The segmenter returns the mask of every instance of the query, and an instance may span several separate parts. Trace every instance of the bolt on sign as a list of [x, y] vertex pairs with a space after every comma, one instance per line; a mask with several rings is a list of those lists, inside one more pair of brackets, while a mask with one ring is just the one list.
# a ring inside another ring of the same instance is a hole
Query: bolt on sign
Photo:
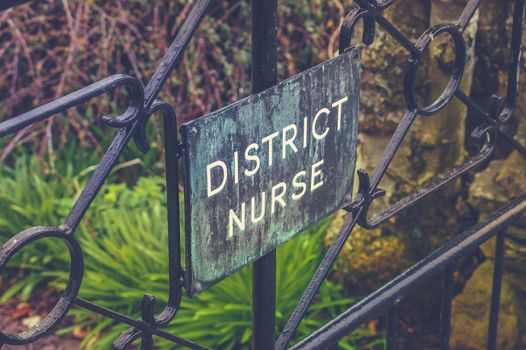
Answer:
[[349, 202], [356, 162], [360, 68], [360, 51], [353, 49], [333, 59], [280, 83], [274, 87], [183, 125], [182, 130], [185, 159], [185, 222], [187, 274], [186, 279], [188, 293], [193, 296], [208, 288], [247, 264], [256, 260]]

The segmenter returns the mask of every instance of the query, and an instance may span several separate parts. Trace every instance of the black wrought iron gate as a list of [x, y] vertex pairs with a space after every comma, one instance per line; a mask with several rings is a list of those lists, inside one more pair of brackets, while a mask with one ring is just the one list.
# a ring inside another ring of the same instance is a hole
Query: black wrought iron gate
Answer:
[[[376, 27], [380, 26], [406, 49], [409, 56], [405, 70], [404, 90], [407, 110], [371, 176], [363, 170], [358, 170], [359, 192], [352, 204], [345, 208], [349, 213], [341, 230], [332, 243], [280, 336], [275, 340], [275, 252], [254, 263], [253, 311], [254, 315], [253, 348], [257, 350], [285, 349], [339, 253], [357, 224], [368, 230], [375, 228], [426, 196], [461, 176], [492, 157], [497, 139], [502, 139], [526, 157], [526, 148], [502, 129], [510, 119], [516, 107], [522, 46], [522, 31], [526, 0], [515, 0], [509, 67], [507, 97], [494, 96], [489, 110], [480, 107], [459, 88], [466, 62], [466, 45], [462, 34], [480, 6], [481, 0], [469, 0], [457, 23], [437, 25], [428, 29], [414, 44], [383, 16], [383, 11], [397, 2], [393, 0], [355, 0], [356, 8], [349, 13], [341, 29], [340, 50], [344, 51], [352, 46], [353, 30], [359, 21], [363, 20], [363, 44], [368, 45], [374, 41]], [[31, 242], [52, 237], [60, 238], [68, 245], [71, 259], [71, 268], [67, 286], [53, 310], [38, 326], [19, 334], [0, 333], [0, 347], [5, 344], [16, 345], [28, 344], [49, 334], [72, 307], [84, 308], [129, 325], [130, 329], [115, 340], [113, 347], [122, 350], [140, 338], [143, 349], [154, 349], [154, 335], [196, 350], [204, 348], [200, 345], [162, 330], [177, 314], [181, 301], [184, 275], [180, 257], [179, 217], [169, 216], [170, 295], [168, 303], [161, 315], [154, 315], [155, 297], [146, 294], [142, 300], [141, 319], [132, 318], [78, 297], [84, 271], [82, 249], [73, 234], [125, 147], [132, 138], [142, 151], [148, 151], [145, 129], [149, 118], [155, 112], [162, 112], [166, 137], [166, 180], [169, 212], [178, 213], [178, 179], [177, 160], [183, 152], [177, 140], [174, 108], [156, 99], [170, 74], [179, 63], [183, 53], [213, 0], [196, 0], [190, 13], [153, 76], [144, 89], [136, 78], [123, 75], [111, 76], [24, 114], [0, 123], [0, 137], [14, 133], [31, 124], [45, 119], [120, 87], [129, 89], [131, 96], [128, 107], [122, 115], [114, 118], [105, 117], [104, 122], [118, 130], [117, 134], [85, 188], [62, 225], [58, 227], [33, 227], [14, 236], [0, 248], [0, 270], [4, 268], [11, 257]], [[441, 348], [449, 348], [454, 262], [472, 251], [493, 236], [497, 237], [487, 349], [495, 349], [496, 345], [505, 233], [508, 226], [522, 217], [526, 210], [526, 196], [519, 197], [482, 222], [469, 229], [382, 288], [349, 309], [293, 347], [293, 349], [327, 349], [367, 320], [383, 312], [388, 313], [387, 349], [397, 349], [397, 305], [412, 288], [443, 272], [445, 285], [441, 319]], [[433, 116], [453, 99], [458, 99], [468, 107], [479, 125], [473, 134], [482, 144], [478, 154], [372, 217], [368, 218], [368, 210], [372, 202], [386, 193], [378, 186], [406, 134], [417, 117]], [[253, 90], [257, 92], [275, 85], [277, 66], [277, 0], [252, 0], [253, 38]], [[430, 106], [420, 106], [415, 96], [416, 72], [426, 49], [435, 38], [441, 35], [449, 35], [455, 47], [454, 69], [448, 84], [440, 97]], [[0, 10], [5, 10], [29, 0], [5, 0], [0, 3]]]

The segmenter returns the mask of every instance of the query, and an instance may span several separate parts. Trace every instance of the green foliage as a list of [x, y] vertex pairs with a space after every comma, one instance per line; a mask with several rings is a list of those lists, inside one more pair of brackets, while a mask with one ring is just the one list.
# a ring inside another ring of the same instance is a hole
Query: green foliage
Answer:
[[[15, 167], [11, 168], [6, 166], [0, 168], [0, 215], [0, 241], [4, 242], [13, 235], [25, 229], [35, 225], [44, 226], [58, 226], [73, 204], [72, 190], [73, 182], [65, 181], [59, 176], [44, 176], [36, 159], [18, 158]], [[13, 258], [8, 266], [16, 266], [20, 271], [21, 279], [9, 289], [5, 293], [0, 301], [4, 301], [12, 295], [24, 291], [19, 295], [23, 300], [27, 300], [33, 288], [46, 279], [44, 271], [46, 267], [50, 269], [64, 267], [69, 258], [65, 245], [57, 239], [51, 239], [45, 242], [36, 241]]]
[[[159, 309], [165, 304], [168, 296], [166, 209], [164, 178], [152, 176], [140, 178], [132, 188], [124, 183], [113, 182], [105, 186], [83, 220], [76, 234], [83, 249], [86, 271], [80, 294], [81, 297], [126, 314], [139, 318], [140, 302], [145, 292], [157, 297]], [[40, 165], [34, 160], [20, 159], [14, 168], [4, 167], [0, 168], [0, 193], [11, 194], [0, 198], [0, 233], [2, 242], [13, 234], [33, 225], [59, 225], [66, 215], [81, 187], [85, 176], [64, 177], [52, 172], [48, 175], [44, 174]], [[216, 348], [229, 349], [249, 348], [251, 333], [251, 268], [246, 268], [194, 299], [183, 298], [182, 308], [167, 330], [176, 334]], [[328, 222], [324, 222], [278, 249], [278, 270], [277, 279], [278, 301], [278, 327], [282, 328], [304, 290], [323, 254], [323, 237]], [[25, 277], [3, 293], [3, 301], [17, 295], [27, 299], [37, 284], [45, 282], [52, 287], [63, 288], [69, 272], [68, 267], [69, 256], [62, 242], [49, 240], [27, 246], [11, 266], [23, 265]], [[351, 298], [345, 298], [339, 285], [326, 281], [320, 291], [316, 301], [297, 333], [298, 339], [318, 328], [355, 301]], [[60, 332], [70, 332], [80, 325], [89, 331], [82, 344], [91, 349], [107, 349], [109, 345], [127, 326], [74, 307], [71, 312], [76, 318], [75, 326]], [[340, 343], [341, 348], [354, 349], [369, 338], [368, 330], [361, 328]], [[169, 349], [170, 345], [158, 339], [159, 349]]]
[[[121, 73], [133, 75], [145, 82], [151, 76], [188, 12], [190, 4], [187, 0], [151, 2], [140, 0], [127, 1], [124, 7], [105, 1], [50, 1], [21, 6], [6, 13], [6, 21], [0, 23], [0, 35], [6, 44], [0, 59], [0, 74], [8, 83], [0, 86], [0, 121], [6, 119], [112, 74]], [[160, 307], [166, 302], [168, 294], [165, 183], [158, 175], [162, 172], [162, 135], [155, 123], [151, 123], [147, 133], [153, 150], [144, 156], [132, 145], [125, 150], [123, 167], [129, 167], [125, 174], [117, 169], [92, 205], [76, 233], [84, 253], [86, 271], [81, 291], [82, 297], [136, 318], [144, 292], [156, 295]], [[4, 242], [14, 234], [34, 225], [56, 226], [62, 223], [115, 133], [100, 123], [99, 116], [120, 113], [126, 104], [126, 91], [117, 91], [70, 110], [45, 123], [34, 124], [33, 128], [0, 140], [0, 242]], [[179, 122], [197, 117], [246, 96], [250, 90], [250, 15], [248, 2], [235, 0], [214, 3], [189, 46], [180, 66], [169, 78], [160, 98], [176, 107]], [[194, 299], [183, 298], [182, 308], [168, 330], [176, 334], [221, 348], [247, 348], [251, 334], [251, 270], [246, 268]], [[341, 1], [330, 2], [315, 0], [304, 3], [288, 0], [280, 4], [279, 42], [280, 50], [279, 77], [285, 78], [328, 58], [335, 50], [338, 23], [344, 15]], [[323, 223], [278, 249], [278, 327], [282, 327], [301, 295], [323, 253], [323, 236], [327, 226]], [[62, 289], [68, 276], [69, 257], [65, 245], [59, 240], [51, 239], [33, 243], [15, 256], [8, 269], [15, 282], [1, 283], [12, 287], [3, 290], [2, 302], [16, 295], [26, 300], [37, 286], [45, 283]], [[298, 339], [320, 326], [355, 300], [344, 297], [341, 287], [327, 280], [320, 291], [316, 301], [297, 333]], [[82, 345], [95, 349], [105, 349], [127, 327], [75, 307], [71, 312], [78, 318], [74, 324], [90, 330]], [[344, 348], [353, 348], [369, 335], [361, 328], [339, 345]], [[160, 348], [170, 348], [160, 340]]]

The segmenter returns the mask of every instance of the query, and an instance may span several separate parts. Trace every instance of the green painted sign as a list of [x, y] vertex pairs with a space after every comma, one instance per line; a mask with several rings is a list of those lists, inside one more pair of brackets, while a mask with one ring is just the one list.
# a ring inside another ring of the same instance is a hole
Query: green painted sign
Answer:
[[247, 98], [182, 126], [185, 166], [185, 219], [187, 267], [186, 283], [189, 294], [194, 295], [206, 289], [247, 264], [251, 263], [349, 202], [355, 169], [357, 141], [360, 67], [360, 51], [354, 49], [285, 81], [270, 89]]

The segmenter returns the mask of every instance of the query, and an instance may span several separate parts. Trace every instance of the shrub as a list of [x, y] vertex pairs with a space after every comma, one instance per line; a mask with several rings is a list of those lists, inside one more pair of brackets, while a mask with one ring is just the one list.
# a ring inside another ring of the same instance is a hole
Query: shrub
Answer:
[[[167, 301], [168, 285], [166, 210], [163, 178], [153, 176], [140, 178], [135, 186], [113, 182], [105, 186], [82, 222], [76, 234], [84, 253], [86, 270], [80, 297], [129, 315], [137, 317], [143, 295], [149, 293], [157, 297], [159, 306]], [[176, 334], [219, 349], [248, 348], [251, 335], [251, 268], [246, 268], [193, 299], [184, 298], [181, 310], [167, 330]], [[30, 226], [43, 224], [58, 225], [67, 214], [80, 187], [73, 184], [82, 184], [82, 179], [77, 176], [65, 177], [54, 174], [44, 175], [37, 161], [20, 159], [15, 168], [3, 167], [0, 171], [2, 194], [10, 188], [14, 196], [1, 198], [0, 234], [4, 242], [10, 235]], [[277, 321], [281, 330], [301, 296], [323, 255], [323, 237], [329, 222], [324, 221], [278, 249], [278, 269], [277, 280], [278, 302]], [[47, 283], [48, 287], [63, 288], [68, 275], [68, 253], [61, 244], [43, 241], [40, 248], [33, 245], [26, 248], [18, 261], [24, 269], [24, 277], [4, 294], [4, 300], [25, 289], [22, 297], [27, 298], [34, 287], [40, 283]], [[298, 339], [318, 328], [356, 300], [344, 296], [339, 285], [326, 281], [322, 287], [314, 304], [297, 332]], [[109, 344], [127, 327], [83, 309], [74, 308], [70, 313], [76, 317], [74, 326], [60, 332], [70, 332], [79, 327], [88, 331], [82, 344], [91, 349], [107, 349]], [[365, 328], [361, 328], [340, 343], [341, 348], [351, 349], [368, 342], [370, 335]], [[170, 348], [170, 344], [159, 341], [159, 348]]]

